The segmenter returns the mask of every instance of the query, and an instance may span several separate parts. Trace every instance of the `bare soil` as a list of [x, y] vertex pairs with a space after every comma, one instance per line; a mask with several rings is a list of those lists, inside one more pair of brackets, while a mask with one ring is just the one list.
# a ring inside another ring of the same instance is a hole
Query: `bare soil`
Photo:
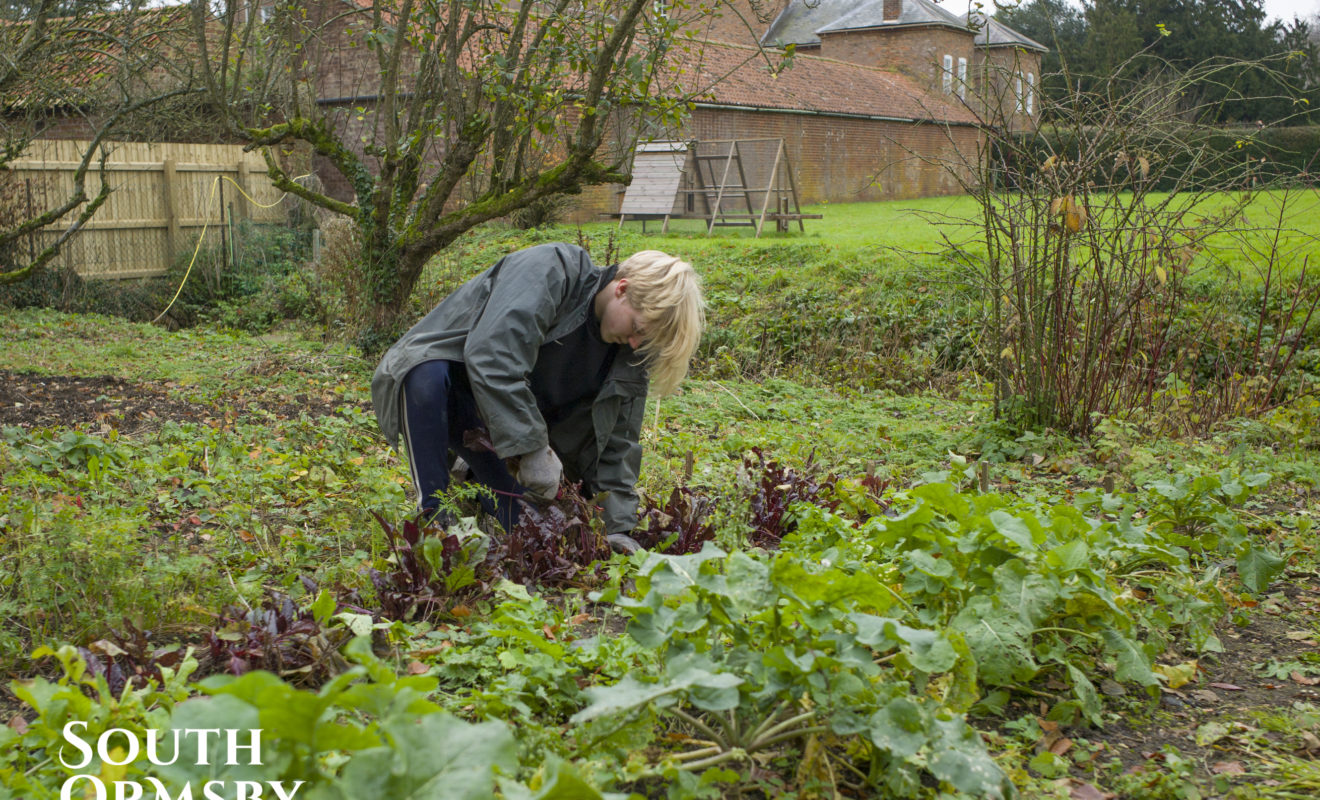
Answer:
[[[1280, 726], [1295, 715], [1297, 703], [1320, 706], [1320, 688], [1309, 674], [1274, 676], [1261, 668], [1268, 663], [1295, 662], [1307, 654], [1320, 653], [1312, 622], [1320, 610], [1320, 575], [1293, 571], [1270, 589], [1269, 599], [1249, 611], [1248, 622], [1242, 626], [1225, 619], [1217, 632], [1226, 652], [1201, 656], [1195, 680], [1174, 690], [1164, 689], [1156, 708], [1134, 689], [1093, 677], [1109, 697], [1106, 704], [1122, 709], [1119, 719], [1101, 730], [1080, 726], [1048, 732], [1036, 749], [1055, 748], [1055, 752], [1083, 739], [1093, 752], [1089, 761], [1071, 755], [1081, 768], [1073, 770], [1072, 798], [1113, 798], [1108, 792], [1092, 793], [1091, 783], [1102, 788], [1113, 779], [1106, 766], [1115, 759], [1121, 763], [1120, 770], [1154, 775], [1166, 771], [1164, 749], [1170, 747], [1195, 764], [1193, 775], [1205, 798], [1218, 796], [1213, 787], [1217, 778], [1231, 785], [1259, 780], [1264, 755], [1307, 761], [1320, 759], [1320, 741], [1299, 729]], [[1213, 726], [1222, 724], [1224, 734], [1211, 741]], [[1168, 654], [1163, 663], [1193, 657]]]
[[286, 418], [305, 413], [312, 417], [332, 414], [336, 406], [322, 398], [302, 394], [273, 396], [268, 391], [261, 396], [247, 396], [241, 388], [225, 399], [224, 408], [190, 400], [177, 388], [158, 382], [135, 382], [112, 376], [53, 376], [0, 370], [0, 424], [30, 428], [50, 426], [81, 427], [104, 426], [124, 434], [131, 434], [156, 428], [166, 421], [204, 423], [211, 424], [261, 410]]

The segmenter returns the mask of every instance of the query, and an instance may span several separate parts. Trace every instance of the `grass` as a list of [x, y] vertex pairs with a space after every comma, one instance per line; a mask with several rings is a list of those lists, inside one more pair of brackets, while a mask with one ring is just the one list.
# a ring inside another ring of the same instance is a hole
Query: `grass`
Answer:
[[[113, 421], [28, 430], [6, 428], [0, 442], [0, 598], [6, 624], [0, 639], [0, 665], [12, 675], [32, 674], [31, 648], [63, 640], [85, 645], [129, 621], [184, 641], [226, 605], [256, 605], [271, 587], [311, 604], [299, 579], [370, 593], [365, 567], [386, 568], [384, 542], [371, 511], [396, 520], [408, 513], [405, 464], [383, 443], [365, 406], [373, 362], [295, 330], [264, 338], [207, 327], [173, 333], [108, 317], [0, 310], [0, 370], [59, 375], [113, 375], [153, 385], [198, 408], [190, 418], [158, 421], [133, 434], [115, 432]], [[973, 369], [976, 321], [928, 267], [946, 270], [931, 214], [973, 219], [976, 208], [967, 198], [936, 198], [914, 203], [831, 206], [806, 232], [751, 239], [742, 231], [648, 233], [626, 230], [612, 242], [618, 253], [657, 246], [692, 259], [703, 273], [711, 303], [711, 327], [694, 375], [680, 395], [647, 404], [641, 489], [659, 499], [681, 483], [723, 498], [744, 496], [745, 459], [753, 447], [787, 466], [853, 477], [873, 473], [898, 488], [943, 478], [973, 492], [979, 484], [976, 461], [988, 463], [990, 491], [1047, 505], [1066, 504], [1112, 479], [1121, 493], [1175, 473], [1271, 471], [1277, 479], [1242, 512], [1254, 535], [1289, 554], [1295, 570], [1313, 569], [1317, 556], [1312, 528], [1320, 482], [1320, 404], [1310, 397], [1259, 419], [1235, 420], [1200, 438], [1151, 438], [1140, 419], [1106, 422], [1089, 441], [1074, 440], [1052, 431], [1014, 432], [991, 419], [988, 389]], [[463, 674], [482, 711], [520, 720], [537, 748], [552, 748], [578, 701], [544, 688], [526, 689], [532, 661], [568, 686], [579, 673], [535, 633], [540, 625], [557, 630], [592, 610], [583, 598], [570, 594], [509, 602], [502, 612], [480, 607], [441, 623], [390, 626], [386, 636], [408, 671], [407, 648], [454, 649], [454, 658], [433, 669]], [[585, 238], [602, 261], [614, 226], [599, 223], [520, 234], [496, 228], [479, 230], [431, 267], [419, 306], [513, 248], [537, 241]], [[1071, 768], [1035, 760], [1037, 706], [1016, 711], [1033, 736], [1010, 742], [984, 724], [1023, 793], [1058, 791], [1039, 770]], [[724, 500], [715, 513], [722, 543], [735, 546], [747, 526], [746, 507]], [[1279, 753], [1279, 764], [1261, 767], [1299, 792], [1315, 784], [1303, 761]], [[592, 645], [627, 651], [631, 670], [646, 662], [629, 636], [612, 636]], [[516, 709], [519, 703], [547, 704], [558, 716], [544, 727]], [[934, 252], [926, 266], [911, 263], [893, 249]], [[305, 414], [308, 398], [334, 414]], [[443, 701], [464, 714], [467, 694]], [[1298, 220], [1314, 236], [1320, 214]], [[589, 663], [586, 645], [571, 654]]]
[[[877, 245], [916, 250], [931, 246], [936, 240], [930, 219], [936, 217], [973, 220], [979, 213], [975, 202], [968, 196], [925, 198], [900, 202], [871, 202], [807, 205], [802, 208], [803, 213], [824, 215], [822, 220], [803, 220], [804, 230], [799, 230], [797, 223], [792, 223], [787, 233], [776, 232], [769, 223], [760, 238], [755, 238], [755, 229], [736, 227], [717, 227], [712, 236], [707, 236], [707, 224], [700, 220], [672, 220], [667, 234], [659, 234], [660, 222], [647, 222], [647, 233], [643, 234], [641, 222], [624, 222], [623, 232], [638, 237], [639, 242], [657, 245], [661, 242], [680, 240], [687, 242], [694, 258], [728, 249], [728, 242], [735, 241], [751, 247], [772, 247], [787, 241], [822, 245], [846, 254], [874, 250]], [[595, 237], [617, 227], [617, 223], [589, 223], [582, 226]]]
[[[805, 213], [823, 214], [823, 220], [805, 220], [805, 233], [799, 232], [795, 223], [786, 234], [767, 229], [759, 239], [754, 238], [754, 231], [746, 228], [716, 228], [712, 236], [706, 236], [706, 222], [698, 220], [673, 220], [667, 234], [658, 233], [659, 222], [647, 222], [647, 234], [641, 234], [641, 222], [624, 222], [623, 232], [632, 234], [644, 242], [691, 241], [698, 252], [728, 247], [719, 243], [724, 240], [749, 240], [747, 246], [768, 246], [786, 241], [821, 240], [842, 250], [868, 250], [878, 246], [893, 246], [902, 249], [925, 250], [938, 245], [940, 231], [932, 226], [932, 220], [978, 222], [981, 213], [976, 198], [965, 195], [897, 201], [807, 205], [802, 208]], [[1266, 230], [1274, 230], [1273, 221], [1282, 222], [1279, 228], [1300, 238], [1320, 236], [1320, 188], [1259, 190], [1246, 210]], [[1221, 210], [1236, 201], [1236, 196], [1221, 194], [1206, 198], [1203, 211], [1208, 214]], [[582, 228], [596, 237], [616, 228], [617, 222], [583, 223]], [[1167, 193], [1152, 193], [1149, 197], [1153, 203], [1167, 198]]]
[[[137, 381], [162, 381], [186, 396], [204, 402], [222, 400], [249, 382], [244, 379], [255, 371], [269, 371], [269, 380], [260, 382], [263, 393], [288, 396], [311, 391], [350, 402], [367, 400], [370, 393], [362, 391], [363, 376], [369, 377], [371, 366], [344, 345], [295, 341], [286, 336], [255, 337], [236, 330], [202, 327], [172, 332], [148, 324], [126, 328], [120, 319], [94, 314], [64, 315], [39, 308], [8, 312], [0, 320], [0, 334], [7, 342], [0, 369], [59, 375], [95, 376], [109, 374]], [[295, 370], [281, 368], [282, 362], [297, 361]]]

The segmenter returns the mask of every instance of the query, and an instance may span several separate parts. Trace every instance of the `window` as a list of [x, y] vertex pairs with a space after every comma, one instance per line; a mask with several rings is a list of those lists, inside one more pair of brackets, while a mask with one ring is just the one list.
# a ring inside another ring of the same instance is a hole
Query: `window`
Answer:
[[272, 21], [275, 15], [276, 8], [272, 5], [261, 5], [258, 10], [259, 21], [264, 24]]
[[958, 62], [957, 77], [958, 85], [957, 90], [958, 96], [962, 99], [966, 99], [967, 79], [967, 59], [959, 57]]
[[1016, 112], [1021, 113], [1024, 109], [1023, 78], [1022, 73], [1018, 72], [1015, 78], [1015, 86]]
[[952, 93], [953, 87], [953, 57], [950, 53], [943, 56], [943, 71], [942, 76], [943, 90], [946, 95]]
[[1034, 99], [1035, 77], [1034, 73], [1027, 73], [1027, 83], [1025, 107], [1027, 115], [1033, 115], [1034, 111]]

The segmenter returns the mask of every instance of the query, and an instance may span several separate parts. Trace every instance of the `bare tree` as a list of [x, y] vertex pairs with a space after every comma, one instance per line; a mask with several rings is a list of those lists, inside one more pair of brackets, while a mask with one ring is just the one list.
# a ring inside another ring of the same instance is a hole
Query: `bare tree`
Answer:
[[[104, 179], [93, 196], [88, 195], [88, 175], [99, 154], [103, 174], [106, 142], [124, 120], [157, 103], [190, 91], [178, 72], [167, 67], [179, 60], [167, 57], [162, 42], [170, 40], [169, 30], [181, 31], [178, 12], [124, 8], [107, 11], [90, 3], [63, 3], [59, 0], [41, 0], [23, 9], [19, 22], [0, 25], [0, 160], [0, 175], [55, 121], [65, 116], [83, 119], [90, 140], [74, 174], [72, 189], [39, 211], [15, 206], [13, 192], [7, 193], [9, 205], [0, 204], [0, 285], [24, 281], [53, 259], [68, 240], [94, 216], [113, 190]], [[24, 258], [14, 245], [24, 237], [56, 223], [68, 224], [57, 238]]]
[[[352, 220], [368, 308], [359, 341], [368, 351], [392, 337], [423, 266], [470, 228], [542, 200], [597, 184], [626, 182], [633, 145], [641, 132], [676, 127], [697, 87], [701, 44], [683, 36], [701, 12], [678, 1], [626, 0], [505, 3], [500, 0], [369, 0], [312, 4], [229, 0], [220, 5], [193, 0], [194, 32], [212, 103], [223, 110], [231, 133], [264, 153], [275, 186]], [[325, 191], [315, 191], [296, 178], [314, 162], [331, 174]], [[336, 194], [334, 178], [347, 190]]]

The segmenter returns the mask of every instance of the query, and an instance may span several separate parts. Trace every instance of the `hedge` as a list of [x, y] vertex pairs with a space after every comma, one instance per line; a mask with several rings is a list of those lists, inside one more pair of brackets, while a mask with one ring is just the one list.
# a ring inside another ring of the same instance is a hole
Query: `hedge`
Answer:
[[[1320, 125], [1270, 128], [1243, 127], [1211, 129], [1189, 126], [1172, 138], [1167, 130], [1142, 138], [1113, 136], [1114, 142], [1105, 146], [1108, 151], [1147, 155], [1152, 161], [1158, 189], [1170, 190], [1179, 177], [1192, 170], [1192, 185], [1219, 185], [1230, 175], [1253, 175], [1261, 181], [1298, 180], [1311, 184], [1320, 174]], [[1042, 129], [1017, 135], [1013, 147], [998, 149], [1009, 160], [1015, 161], [1023, 174], [1029, 174], [1050, 155], [1058, 154], [1074, 160], [1077, 156], [1079, 131], [1075, 129]], [[1190, 166], [1193, 152], [1200, 156], [1195, 170]], [[1089, 137], [1104, 135], [1085, 128], [1081, 133]]]

